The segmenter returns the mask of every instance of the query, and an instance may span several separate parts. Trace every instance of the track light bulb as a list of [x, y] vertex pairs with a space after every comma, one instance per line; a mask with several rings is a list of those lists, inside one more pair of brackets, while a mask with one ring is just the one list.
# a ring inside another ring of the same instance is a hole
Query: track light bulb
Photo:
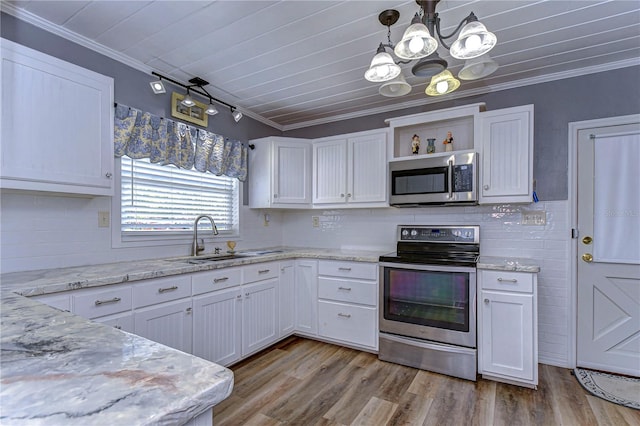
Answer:
[[161, 80], [160, 80], [149, 82], [152, 89], [155, 94], [161, 94], [166, 92], [166, 90]]
[[215, 106], [211, 102], [205, 111], [205, 113], [212, 116], [218, 113], [219, 112]]
[[240, 121], [242, 119], [243, 115], [240, 111], [236, 110], [232, 113], [232, 115], [236, 123]]
[[192, 98], [189, 93], [189, 89], [187, 89], [187, 93], [183, 100], [181, 102], [182, 105], [186, 107], [191, 107], [195, 105], [195, 101]]

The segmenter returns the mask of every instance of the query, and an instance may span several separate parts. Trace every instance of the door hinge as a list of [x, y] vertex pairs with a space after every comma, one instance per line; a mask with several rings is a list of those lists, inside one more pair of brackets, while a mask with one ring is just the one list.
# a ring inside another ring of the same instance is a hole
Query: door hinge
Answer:
[[579, 236], [579, 231], [577, 229], [573, 228], [571, 230], [571, 238], [573, 239], [577, 239]]

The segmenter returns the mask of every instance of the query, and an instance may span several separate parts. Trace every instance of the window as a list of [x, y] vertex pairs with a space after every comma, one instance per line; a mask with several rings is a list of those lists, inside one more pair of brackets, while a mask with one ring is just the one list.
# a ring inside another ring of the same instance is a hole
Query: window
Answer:
[[[165, 235], [183, 232], [192, 232], [194, 219], [201, 214], [208, 214], [213, 217], [220, 234], [236, 234], [238, 230], [239, 181], [235, 178], [214, 175], [193, 170], [180, 169], [173, 166], [164, 166], [150, 163], [148, 159], [133, 160], [123, 155], [121, 159], [121, 231], [123, 236], [152, 235]], [[198, 225], [203, 229], [210, 228], [209, 222], [205, 220]]]

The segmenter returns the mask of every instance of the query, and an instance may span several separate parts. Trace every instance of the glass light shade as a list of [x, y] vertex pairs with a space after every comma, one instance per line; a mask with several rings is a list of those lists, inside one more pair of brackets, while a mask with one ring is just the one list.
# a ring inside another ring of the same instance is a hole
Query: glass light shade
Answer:
[[460, 81], [455, 78], [449, 70], [444, 70], [443, 72], [431, 78], [431, 82], [427, 88], [426, 87], [425, 93], [430, 96], [438, 96], [453, 92], [455, 90], [460, 86]]
[[394, 54], [400, 58], [410, 60], [422, 58], [430, 55], [437, 49], [438, 45], [436, 39], [432, 37], [427, 27], [419, 21], [418, 23], [414, 23], [407, 28], [400, 42], [394, 47]]
[[240, 121], [242, 119], [243, 115], [240, 111], [236, 110], [232, 113], [232, 115], [236, 123]]
[[457, 59], [470, 59], [478, 57], [490, 51], [496, 45], [497, 41], [495, 34], [489, 32], [481, 22], [477, 21], [473, 21], [468, 23], [463, 27], [457, 40], [452, 45], [450, 51], [451, 56]]
[[219, 112], [215, 106], [214, 106], [211, 102], [205, 111], [205, 113], [212, 116], [218, 113]]
[[181, 102], [182, 105], [186, 107], [191, 107], [195, 105], [195, 101], [192, 98], [188, 92]]
[[412, 90], [412, 86], [407, 83], [403, 74], [401, 72], [397, 77], [389, 81], [382, 84], [379, 89], [379, 93], [384, 96], [389, 97], [398, 97], [403, 96], [407, 94]]
[[391, 55], [385, 52], [380, 52], [375, 55], [371, 62], [370, 68], [365, 73], [365, 77], [368, 81], [375, 82], [382, 82], [391, 80], [399, 75], [401, 71], [400, 65], [395, 64]]
[[488, 76], [497, 70], [498, 65], [487, 53], [479, 57], [470, 59], [466, 61], [464, 66], [458, 74], [458, 77], [463, 80], [476, 80]]
[[161, 94], [166, 92], [166, 90], [161, 80], [160, 80], [149, 82], [152, 89], [155, 94]]
[[438, 74], [447, 69], [448, 64], [444, 59], [440, 58], [437, 52], [433, 52], [432, 54], [427, 57], [420, 59], [412, 68], [412, 72], [414, 76], [424, 78], [430, 78]]

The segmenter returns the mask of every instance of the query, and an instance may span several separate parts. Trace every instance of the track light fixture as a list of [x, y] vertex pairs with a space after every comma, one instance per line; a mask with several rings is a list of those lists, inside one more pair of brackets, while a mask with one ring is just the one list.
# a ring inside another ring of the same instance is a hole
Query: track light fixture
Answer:
[[[387, 44], [380, 44], [368, 70], [365, 74], [366, 79], [373, 82], [386, 82], [396, 79], [399, 75], [404, 81], [399, 64], [407, 64], [414, 60], [419, 60], [412, 68], [413, 76], [431, 78], [431, 82], [425, 91], [427, 95], [436, 96], [449, 93], [458, 88], [460, 83], [447, 69], [448, 64], [436, 52], [439, 44], [448, 50], [453, 58], [467, 60], [458, 77], [464, 80], [473, 80], [488, 76], [499, 67], [487, 54], [497, 44], [497, 38], [480, 22], [473, 12], [463, 19], [451, 34], [445, 36], [441, 32], [440, 18], [435, 10], [440, 0], [415, 0], [420, 7], [420, 12], [415, 15], [400, 41], [395, 47], [390, 38], [390, 27], [399, 20], [399, 12], [395, 10], [385, 10], [377, 16], [381, 24], [387, 26]], [[379, 92], [385, 96], [401, 96], [392, 93], [388, 85], [383, 84]], [[456, 35], [461, 30], [456, 41], [450, 46], [444, 41]], [[385, 50], [388, 46], [400, 60], [396, 60]], [[408, 92], [404, 89], [399, 92]]]
[[166, 90], [163, 83], [162, 82], [162, 78], [159, 78], [158, 80], [150, 82], [150, 85], [152, 89], [155, 94], [161, 94], [166, 92]]
[[[210, 103], [204, 113], [210, 115], [215, 115], [219, 112], [213, 102], [229, 107], [236, 123], [244, 116], [235, 106], [211, 96], [204, 87], [210, 83], [198, 77], [195, 77], [189, 80], [189, 85], [184, 84], [155, 72], [150, 73], [160, 79], [150, 83], [154, 93], [165, 93], [164, 85], [162, 84], [162, 80], [165, 80], [177, 86], [184, 87], [187, 91], [186, 95], [180, 103], [188, 108], [196, 104], [190, 93], [195, 93], [208, 99]], [[156, 91], [160, 86], [162, 86], [162, 91]], [[155, 85], [159, 83], [159, 87]]]

